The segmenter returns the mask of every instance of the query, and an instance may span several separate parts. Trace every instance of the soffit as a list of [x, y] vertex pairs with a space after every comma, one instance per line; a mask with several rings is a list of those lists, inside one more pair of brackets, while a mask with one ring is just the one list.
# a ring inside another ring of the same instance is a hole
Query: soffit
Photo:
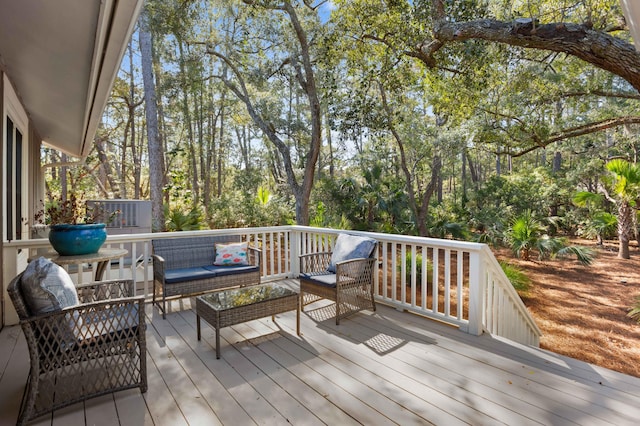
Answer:
[[119, 68], [121, 60], [144, 0], [0, 0], [0, 59], [6, 72], [35, 127], [45, 143], [74, 156], [85, 156], [90, 152], [93, 138]]

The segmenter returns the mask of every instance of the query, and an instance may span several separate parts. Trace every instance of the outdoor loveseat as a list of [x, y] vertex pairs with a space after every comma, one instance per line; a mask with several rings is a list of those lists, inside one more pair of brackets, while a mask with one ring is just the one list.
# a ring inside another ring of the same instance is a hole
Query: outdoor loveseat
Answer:
[[240, 236], [232, 235], [216, 235], [152, 240], [154, 285], [153, 302], [163, 312], [163, 318], [166, 318], [166, 302], [168, 298], [178, 298], [194, 296], [201, 293], [227, 288], [260, 284], [260, 265], [261, 251], [242, 242]]
[[300, 256], [300, 304], [304, 307], [304, 294], [310, 294], [336, 302], [336, 325], [339, 325], [340, 319], [364, 309], [376, 310], [373, 289], [373, 281], [377, 258], [377, 242], [371, 238], [345, 234], [339, 234], [330, 252], [321, 252], [305, 254]]

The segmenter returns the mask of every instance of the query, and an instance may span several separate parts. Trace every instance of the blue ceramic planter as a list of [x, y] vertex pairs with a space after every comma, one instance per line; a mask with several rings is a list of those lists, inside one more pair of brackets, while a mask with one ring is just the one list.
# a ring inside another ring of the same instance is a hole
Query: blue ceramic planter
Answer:
[[74, 225], [66, 224], [50, 225], [49, 240], [54, 249], [61, 255], [68, 256], [75, 255], [90, 254], [98, 252], [98, 251], [106, 239], [107, 235], [104, 222], [96, 224], [78, 224]]

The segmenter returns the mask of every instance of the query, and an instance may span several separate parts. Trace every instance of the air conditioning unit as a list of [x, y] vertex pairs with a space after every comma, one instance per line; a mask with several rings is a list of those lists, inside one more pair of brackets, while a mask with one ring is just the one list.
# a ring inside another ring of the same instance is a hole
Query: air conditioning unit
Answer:
[[118, 212], [106, 225], [108, 234], [113, 235], [143, 233], [150, 233], [152, 220], [151, 215], [151, 201], [118, 199], [114, 200], [87, 200], [87, 206], [92, 209], [97, 203], [104, 211], [103, 218], [104, 222], [114, 212]]
[[[116, 199], [114, 200], [87, 200], [87, 207], [91, 207], [99, 204], [104, 211], [102, 220], [106, 223], [107, 235], [137, 234], [142, 233], [152, 233], [152, 228], [151, 201], [140, 200]], [[128, 243], [122, 247], [129, 251], [129, 255], [125, 261], [128, 265], [133, 254], [132, 244]], [[143, 253], [143, 249], [142, 244], [136, 243], [136, 261], [140, 260]], [[106, 222], [113, 212], [118, 212], [110, 221]]]

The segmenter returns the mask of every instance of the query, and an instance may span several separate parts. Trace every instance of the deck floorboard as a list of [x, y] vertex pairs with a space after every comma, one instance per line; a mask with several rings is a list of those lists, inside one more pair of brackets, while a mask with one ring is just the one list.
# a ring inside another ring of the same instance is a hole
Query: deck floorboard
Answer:
[[[335, 305], [324, 300], [307, 306], [301, 317], [301, 337], [295, 334], [295, 312], [290, 312], [225, 328], [221, 333], [221, 360], [215, 358], [215, 332], [207, 323], [202, 323], [202, 341], [196, 339], [196, 314], [191, 308], [193, 299], [172, 302], [166, 320], [154, 309], [147, 307], [147, 357], [149, 390], [144, 395], [135, 389], [119, 392], [67, 407], [32, 423], [39, 425], [122, 425], [129, 426], [197, 424], [219, 425], [356, 425], [426, 424], [519, 425], [636, 425], [640, 416], [640, 379], [535, 348], [521, 345], [488, 335], [471, 336], [447, 325], [380, 305], [376, 312], [365, 311], [343, 320], [337, 327], [332, 317]], [[21, 328], [9, 325], [0, 332], [0, 426], [15, 423], [29, 368], [28, 352]], [[295, 287], [296, 281], [287, 279], [283, 284]]]

